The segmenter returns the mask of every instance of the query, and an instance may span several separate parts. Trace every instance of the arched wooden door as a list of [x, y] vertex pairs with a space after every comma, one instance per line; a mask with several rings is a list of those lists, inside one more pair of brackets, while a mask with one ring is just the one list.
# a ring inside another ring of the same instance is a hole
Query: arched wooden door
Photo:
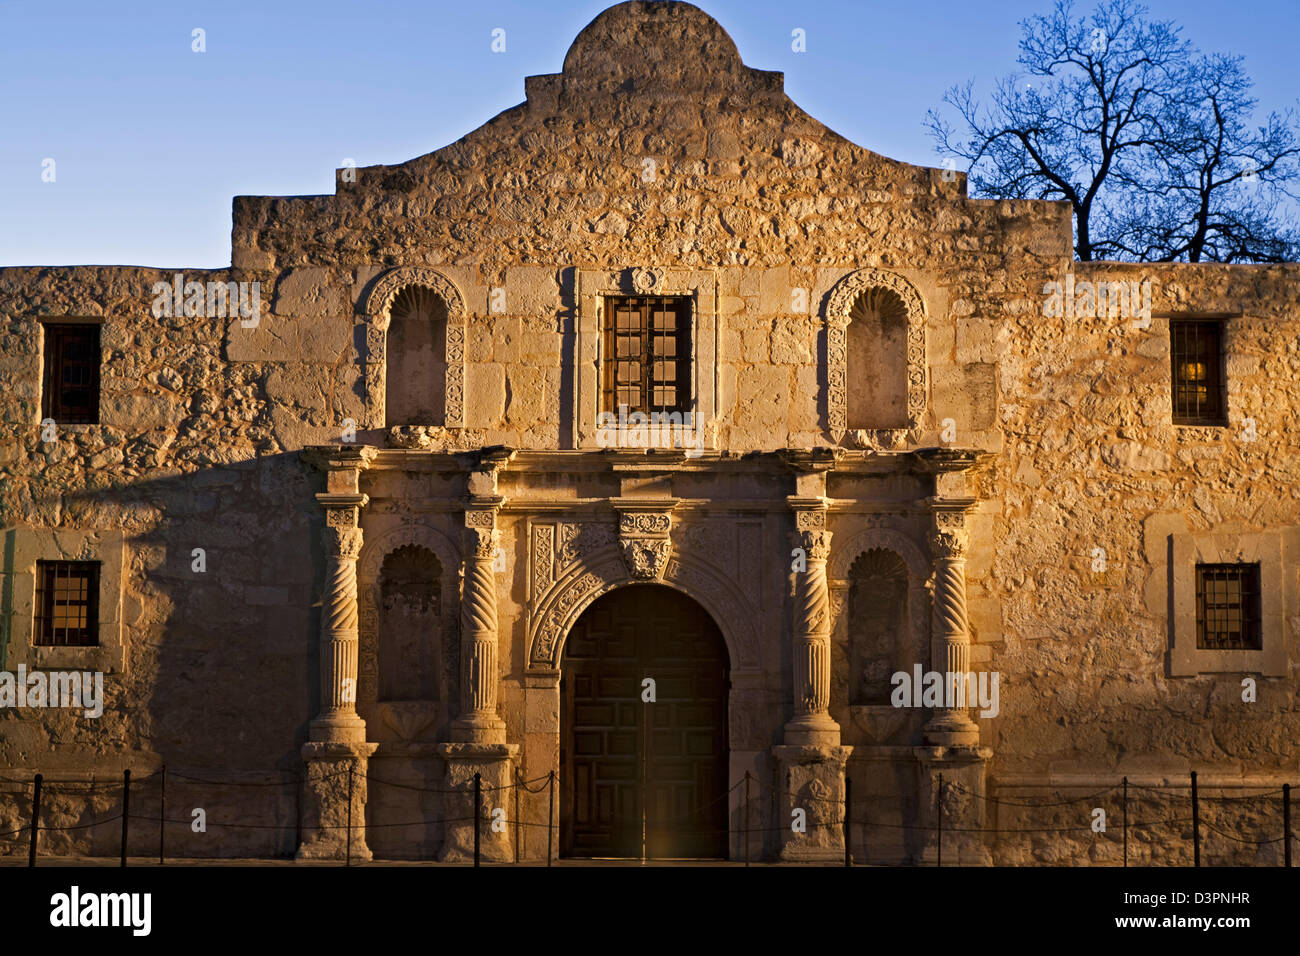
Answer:
[[[567, 640], [561, 662], [561, 853], [566, 856], [664, 859], [683, 858], [726, 858], [728, 848], [727, 815], [728, 758], [727, 733], [728, 656], [722, 636], [709, 614], [691, 599], [663, 585], [633, 585], [616, 590], [592, 603], [575, 624]], [[646, 677], [654, 681], [654, 702], [642, 700]]]

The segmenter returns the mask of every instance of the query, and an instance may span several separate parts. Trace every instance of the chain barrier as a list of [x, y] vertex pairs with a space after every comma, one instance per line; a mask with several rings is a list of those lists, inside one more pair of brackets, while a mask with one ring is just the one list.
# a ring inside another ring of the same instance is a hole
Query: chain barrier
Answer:
[[[297, 771], [293, 778], [272, 781], [224, 780], [163, 768], [129, 781], [137, 795], [141, 787], [159, 780], [163, 802], [169, 777], [187, 791], [194, 785], [228, 788], [278, 789], [297, 788], [296, 821], [285, 823], [203, 820], [204, 827], [226, 830], [295, 832], [300, 835], [310, 831], [382, 831], [478, 823], [480, 834], [485, 823], [497, 834], [509, 829], [549, 830], [548, 843], [553, 842], [559, 814], [547, 820], [523, 819], [516, 796], [513, 815], [506, 816], [505, 800], [488, 816], [484, 814], [394, 822], [305, 823], [302, 819], [301, 788], [355, 773], [355, 765], [316, 776]], [[973, 790], [956, 781], [941, 782], [941, 795], [951, 792], [977, 798], [991, 808], [1002, 807], [1031, 811], [1067, 807], [1112, 797], [1125, 786], [1127, 812], [1129, 804], [1156, 801], [1201, 801], [1201, 814], [1124, 823], [1125, 833], [1159, 828], [1192, 828], [1199, 861], [1199, 826], [1238, 845], [1264, 847], [1297, 839], [1293, 830], [1269, 839], [1255, 839], [1228, 831], [1205, 818], [1206, 807], [1243, 804], [1289, 794], [1288, 788], [1278, 787], [1240, 795], [1204, 796], [1180, 783], [1156, 787], [1125, 782], [1075, 797], [1039, 802], [1012, 800]], [[795, 833], [849, 829], [938, 834], [940, 843], [945, 834], [1059, 834], [1104, 833], [1087, 824], [1075, 826], [959, 826], [943, 822], [955, 815], [945, 807], [932, 809], [943, 814], [935, 823], [898, 823], [852, 818], [853, 808], [843, 796], [785, 793], [790, 809], [809, 809]], [[687, 826], [693, 835], [727, 836], [731, 849], [743, 842], [748, 852], [749, 836], [790, 832], [792, 822], [753, 826], [748, 823], [751, 806], [763, 813], [772, 813], [771, 792], [764, 794], [748, 773], [727, 790], [686, 813], [654, 820], [654, 828]], [[36, 820], [38, 834], [82, 831], [116, 822], [142, 824], [159, 835], [159, 860], [162, 856], [161, 832], [165, 827], [191, 828], [194, 820], [166, 817], [164, 801], [160, 813], [132, 812], [126, 821], [123, 812], [86, 823], [55, 825]], [[67, 778], [42, 781], [42, 793], [46, 801], [93, 796], [103, 791], [125, 792], [124, 783], [96, 775], [88, 779]], [[480, 798], [520, 791], [534, 796], [553, 791], [556, 779], [552, 772], [524, 780], [516, 770], [517, 780], [498, 786], [479, 785]], [[378, 788], [465, 798], [473, 793], [469, 784], [459, 788], [429, 787], [389, 780], [368, 773], [362, 779]], [[752, 782], [757, 788], [752, 798], [737, 800], [728, 817], [745, 820], [745, 825], [710, 826], [705, 820], [719, 803], [730, 801]], [[0, 782], [20, 788], [0, 793], [17, 797], [31, 793], [38, 774], [26, 780], [0, 776]], [[32, 832], [32, 822], [0, 833], [5, 841]], [[872, 866], [913, 866], [917, 863], [880, 861]], [[48, 815], [50, 803], [41, 807]]]

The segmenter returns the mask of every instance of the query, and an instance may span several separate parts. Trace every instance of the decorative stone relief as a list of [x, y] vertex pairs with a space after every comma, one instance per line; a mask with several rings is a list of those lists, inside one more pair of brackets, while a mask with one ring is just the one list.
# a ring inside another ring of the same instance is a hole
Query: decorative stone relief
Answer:
[[558, 557], [559, 568], [561, 572], [579, 560], [586, 558], [603, 548], [611, 546], [618, 540], [617, 529], [613, 524], [602, 522], [588, 522], [583, 524], [567, 523], [561, 525], [561, 542]]
[[[557, 668], [563, 639], [579, 615], [596, 599], [618, 586], [634, 580], [620, 557], [612, 554], [593, 566], [563, 575], [536, 603], [529, 659], [534, 667]], [[696, 600], [707, 610], [723, 631], [734, 669], [741, 670], [756, 666], [758, 645], [756, 611], [731, 582], [710, 563], [679, 558], [670, 552], [662, 573], [662, 580]]]
[[632, 577], [639, 580], [654, 580], [662, 576], [671, 550], [671, 542], [667, 540], [648, 540], [633, 538], [620, 542], [625, 562]]
[[620, 513], [619, 534], [619, 543], [628, 572], [634, 580], [653, 580], [662, 577], [672, 548], [670, 536], [672, 520], [670, 514], [653, 512], [629, 512]]
[[532, 526], [530, 542], [531, 594], [535, 596], [543, 594], [553, 583], [555, 572], [555, 538], [556, 526], [548, 524]]
[[642, 294], [648, 294], [656, 292], [663, 287], [664, 273], [662, 269], [646, 268], [634, 268], [631, 273], [632, 286], [635, 291]]
[[[848, 402], [847, 383], [847, 331], [853, 306], [859, 295], [871, 289], [883, 288], [894, 292], [903, 303], [907, 318], [907, 416], [910, 430], [920, 428], [926, 408], [926, 366], [925, 315], [923, 300], [911, 283], [898, 274], [868, 267], [854, 272], [842, 279], [832, 290], [826, 311], [828, 378], [828, 420], [832, 436], [836, 442], [843, 442], [847, 431]], [[898, 438], [893, 429], [873, 432], [863, 431], [856, 442], [863, 447], [897, 447]]]

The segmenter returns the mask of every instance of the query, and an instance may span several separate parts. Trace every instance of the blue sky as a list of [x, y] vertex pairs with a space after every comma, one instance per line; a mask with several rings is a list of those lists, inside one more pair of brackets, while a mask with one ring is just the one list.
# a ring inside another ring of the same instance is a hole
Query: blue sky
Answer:
[[[334, 170], [350, 157], [359, 165], [400, 162], [448, 144], [523, 99], [524, 75], [557, 72], [573, 38], [609, 1], [458, 2], [297, 0], [194, 2], [0, 0], [0, 265], [133, 264], [166, 267], [220, 267], [228, 264], [231, 197], [238, 194], [295, 195], [333, 192]], [[784, 71], [787, 91], [801, 107], [846, 137], [887, 156], [927, 165], [940, 164], [921, 122], [949, 86], [974, 78], [981, 90], [1015, 68], [1020, 18], [1048, 11], [1052, 0], [797, 2], [770, 0], [703, 0], [699, 5], [722, 23], [751, 67]], [[1263, 113], [1296, 104], [1300, 1], [1147, 0], [1152, 16], [1178, 21], [1186, 37], [1206, 51], [1244, 54]], [[191, 30], [206, 30], [206, 53], [191, 52]], [[791, 52], [794, 28], [806, 30], [807, 53]], [[491, 52], [492, 30], [506, 30], [506, 52]], [[42, 161], [55, 159], [55, 182], [42, 182]]]

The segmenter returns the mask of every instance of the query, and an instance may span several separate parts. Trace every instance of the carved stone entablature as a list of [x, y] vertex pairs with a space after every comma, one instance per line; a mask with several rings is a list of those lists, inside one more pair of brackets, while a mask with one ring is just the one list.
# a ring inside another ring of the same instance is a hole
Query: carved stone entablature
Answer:
[[924, 417], [927, 398], [925, 316], [923, 300], [914, 286], [901, 275], [879, 269], [868, 268], [855, 271], [841, 280], [831, 292], [826, 311], [828, 378], [828, 417], [831, 434], [837, 443], [843, 441], [847, 430], [848, 406], [847, 332], [853, 307], [860, 294], [873, 289], [885, 289], [897, 294], [906, 312], [907, 416], [909, 429], [919, 429]]
[[447, 428], [464, 428], [465, 352], [467, 314], [463, 298], [453, 282], [437, 270], [422, 266], [405, 266], [392, 269], [380, 276], [358, 302], [357, 312], [365, 328], [365, 387], [367, 415], [371, 427], [381, 427], [384, 421], [386, 336], [389, 322], [389, 309], [400, 290], [413, 286], [427, 288], [441, 299], [446, 309], [444, 423]]

